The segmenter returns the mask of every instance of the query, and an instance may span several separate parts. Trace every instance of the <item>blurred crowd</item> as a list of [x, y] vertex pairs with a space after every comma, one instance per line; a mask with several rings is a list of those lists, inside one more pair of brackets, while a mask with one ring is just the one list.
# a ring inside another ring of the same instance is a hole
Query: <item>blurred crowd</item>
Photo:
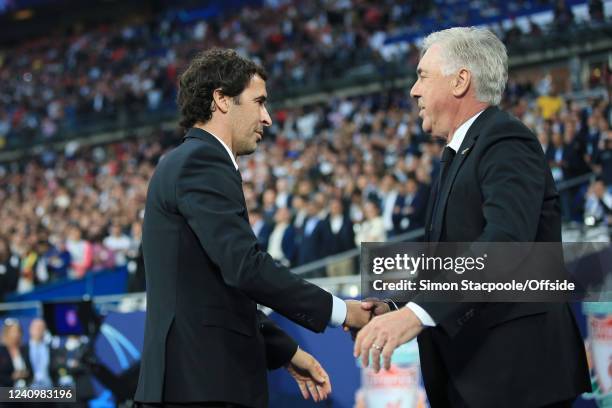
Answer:
[[52, 387], [69, 387], [75, 390], [76, 397], [74, 402], [58, 403], [51, 404], [57, 408], [85, 408], [89, 406], [87, 401], [95, 397], [96, 393], [92, 379], [92, 366], [96, 363], [91, 351], [88, 338], [72, 335], [62, 339], [49, 333], [45, 321], [39, 317], [31, 320], [24, 334], [24, 329], [18, 319], [6, 318], [3, 323], [1, 330], [0, 347], [0, 386], [5, 387], [17, 388], [48, 389]]
[[[343, 98], [303, 108], [281, 109], [273, 112], [273, 123], [256, 153], [239, 159], [245, 197], [253, 230], [263, 248], [279, 261], [289, 266], [298, 266], [357, 247], [364, 241], [384, 241], [423, 227], [430, 185], [437, 175], [442, 144], [432, 140], [422, 132], [416, 108], [405, 89], [357, 97]], [[69, 145], [63, 155], [48, 151], [23, 163], [0, 167], [0, 278], [2, 293], [27, 292], [38, 284], [66, 278], [81, 278], [84, 274], [124, 265], [131, 272], [130, 289], [137, 291], [144, 288], [140, 242], [142, 233], [141, 222], [148, 181], [160, 157], [181, 141], [182, 133], [160, 132], [145, 139], [130, 139], [103, 146], [80, 148]], [[545, 76], [535, 85], [510, 81], [502, 105], [535, 131], [558, 185], [584, 175], [596, 174], [561, 190], [563, 219], [589, 225], [608, 225], [612, 220], [612, 139], [609, 98], [564, 99], [552, 89], [549, 78]], [[354, 273], [354, 264], [340, 262], [316, 273], [330, 275]]]
[[[469, 24], [480, 21], [491, 21], [496, 32], [509, 44], [524, 36], [533, 39], [545, 30], [566, 29], [575, 21], [571, 9], [564, 0], [501, 1], [483, 2], [478, 0], [445, 2], [435, 1], [407, 2], [396, 0], [378, 2], [358, 0], [325, 1], [279, 0], [266, 2], [264, 6], [229, 10], [205, 21], [190, 17], [189, 12], [174, 10], [166, 11], [152, 20], [137, 24], [93, 27], [83, 32], [31, 40], [0, 52], [0, 146], [18, 141], [26, 144], [33, 140], [51, 140], [76, 129], [111, 118], [118, 124], [143, 112], [174, 109], [176, 74], [197, 51], [214, 46], [231, 47], [261, 63], [270, 74], [269, 84], [272, 89], [290, 89], [341, 77], [350, 69], [366, 61], [384, 72], [386, 63], [415, 64], [419, 54], [413, 40], [418, 36], [444, 26]], [[554, 9], [555, 20], [549, 29], [531, 22], [528, 32], [516, 25], [506, 28], [492, 22], [544, 8]], [[604, 21], [603, 6], [601, 0], [592, 0], [589, 5], [591, 22]], [[399, 38], [397, 47], [386, 46]]]
[[[0, 217], [3, 221], [0, 226], [0, 280], [3, 294], [14, 291], [21, 293], [29, 291], [37, 284], [69, 278], [74, 279], [83, 277], [85, 273], [126, 265], [132, 273], [142, 274], [140, 240], [142, 234], [141, 221], [148, 181], [162, 152], [161, 142], [145, 143], [133, 140], [111, 145], [84, 149], [59, 155], [49, 152], [39, 159], [20, 164], [14, 163], [0, 170]], [[144, 290], [143, 285], [133, 290]]]
[[[268, 87], [272, 96], [275, 91], [339, 76], [359, 61], [398, 61], [415, 63], [419, 52], [413, 44], [390, 53], [384, 45], [391, 38], [414, 36], [441, 26], [519, 14], [545, 6], [554, 9], [553, 31], [570, 26], [575, 18], [565, 1], [514, 1], [506, 2], [454, 1], [437, 8], [439, 1], [418, 2], [347, 0], [333, 1], [277, 0], [255, 8], [246, 7], [206, 20], [184, 18], [189, 14], [168, 11], [148, 23], [126, 26], [104, 26], [61, 38], [52, 36], [25, 43], [0, 54], [0, 139], [45, 137], [51, 139], [68, 127], [110, 116], [133, 115], [166, 107], [174, 111], [175, 85], [179, 71], [197, 50], [212, 46], [234, 47], [265, 65], [270, 76]], [[431, 181], [437, 176], [442, 145], [422, 133], [417, 111], [406, 89], [332, 100], [325, 103], [273, 112], [273, 124], [256, 154], [239, 159], [251, 225], [263, 249], [287, 266], [298, 266], [358, 247], [364, 241], [383, 241], [423, 228]], [[141, 238], [147, 184], [160, 157], [181, 141], [182, 133], [160, 131], [143, 139], [130, 139], [102, 146], [80, 147], [73, 141], [62, 154], [47, 149], [38, 157], [0, 167], [0, 295], [27, 292], [44, 283], [72, 279], [116, 267], [126, 267], [130, 273], [129, 291], [144, 290]], [[595, 226], [612, 222], [612, 141], [609, 95], [612, 77], [607, 70], [588, 83], [603, 88], [607, 95], [589, 98], [561, 96], [549, 74], [533, 82], [510, 79], [502, 105], [535, 131], [559, 186], [584, 175], [597, 175], [561, 188], [563, 221]], [[341, 261], [315, 273], [330, 276], [354, 273], [355, 264]], [[503, 30], [499, 24], [492, 26], [508, 44], [525, 34], [517, 25]], [[592, 23], [604, 22], [602, 1], [589, 1], [589, 12]], [[541, 35], [541, 28], [531, 23], [529, 36]]]

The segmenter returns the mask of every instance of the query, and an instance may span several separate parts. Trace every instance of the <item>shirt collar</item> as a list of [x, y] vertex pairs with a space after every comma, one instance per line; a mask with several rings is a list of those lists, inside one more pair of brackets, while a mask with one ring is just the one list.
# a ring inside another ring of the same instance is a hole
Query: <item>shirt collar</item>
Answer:
[[231, 150], [225, 143], [225, 142], [209, 130], [206, 130], [206, 131], [218, 140], [223, 146], [227, 152], [231, 159], [233, 164], [234, 164], [235, 169], [238, 170], [238, 165], [234, 156]]
[[447, 146], [449, 147], [456, 153], [459, 149], [469, 129], [473, 123], [484, 110], [477, 113], [466, 121], [458, 128], [457, 128], [452, 137], [450, 142]]

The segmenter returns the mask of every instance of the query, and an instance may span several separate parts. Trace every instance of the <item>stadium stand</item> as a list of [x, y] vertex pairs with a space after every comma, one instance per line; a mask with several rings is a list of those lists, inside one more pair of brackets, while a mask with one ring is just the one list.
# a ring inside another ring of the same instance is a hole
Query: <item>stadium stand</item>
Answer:
[[[232, 7], [168, 7], [136, 22], [98, 24], [87, 29], [28, 38], [0, 50], [0, 296], [3, 301], [20, 301], [87, 293], [91, 295], [143, 291], [145, 286], [140, 244], [142, 214], [148, 181], [161, 157], [181, 141], [182, 130], [176, 129], [175, 82], [182, 68], [195, 52], [211, 46], [233, 47], [263, 63], [269, 74], [268, 91], [273, 99], [273, 124], [256, 153], [239, 159], [251, 224], [260, 242], [277, 260], [345, 295], [357, 296], [356, 259], [360, 242], [420, 238], [431, 181], [438, 175], [441, 145], [422, 133], [416, 108], [408, 94], [419, 52], [419, 39], [430, 31], [454, 25], [487, 24], [506, 42], [513, 63], [503, 105], [535, 131], [561, 192], [565, 235], [582, 240], [594, 231], [609, 241], [612, 218], [612, 128], [610, 55], [612, 26], [610, 1], [441, 1], [403, 2], [277, 0], [261, 2], [230, 2]], [[109, 278], [110, 289], [93, 290], [115, 272], [122, 282]], [[83, 285], [59, 292], [78, 280]]]

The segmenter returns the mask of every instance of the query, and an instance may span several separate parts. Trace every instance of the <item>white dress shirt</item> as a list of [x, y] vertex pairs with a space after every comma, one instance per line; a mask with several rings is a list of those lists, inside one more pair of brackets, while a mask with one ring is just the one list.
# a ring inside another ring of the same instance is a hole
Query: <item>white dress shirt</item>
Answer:
[[269, 237], [267, 250], [270, 255], [276, 260], [280, 261], [287, 267], [289, 263], [282, 249], [282, 243], [283, 237], [285, 232], [288, 227], [288, 223], [277, 223]]
[[[483, 111], [480, 111], [466, 121], [456, 130], [447, 146], [457, 153], [461, 146], [469, 129], [474, 122]], [[428, 312], [427, 312], [419, 305], [413, 302], [409, 302], [406, 306], [413, 311], [413, 313], [417, 316], [424, 326], [429, 326], [431, 327], [436, 326], [436, 323]]]
[[[333, 327], [337, 327], [341, 326], [345, 322], [347, 315], [347, 310], [346, 303], [341, 299], [333, 295], [332, 294], [333, 303], [331, 316], [329, 321], [328, 326]], [[227, 152], [231, 159], [237, 171], [238, 170], [238, 166], [235, 158], [230, 148], [218, 137], [212, 133], [208, 130], [205, 130], [209, 133], [219, 141], [223, 146]]]

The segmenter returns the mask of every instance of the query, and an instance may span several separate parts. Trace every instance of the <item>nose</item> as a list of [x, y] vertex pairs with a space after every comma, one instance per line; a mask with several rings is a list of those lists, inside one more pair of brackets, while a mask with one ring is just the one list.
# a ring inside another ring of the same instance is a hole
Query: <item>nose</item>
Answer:
[[264, 105], [262, 108], [262, 120], [261, 120], [264, 126], [271, 126], [272, 122], [271, 116], [270, 115], [266, 107]]
[[419, 80], [417, 78], [417, 80], [413, 85], [410, 91], [410, 96], [414, 98], [418, 98], [420, 95], [418, 84], [419, 84]]

